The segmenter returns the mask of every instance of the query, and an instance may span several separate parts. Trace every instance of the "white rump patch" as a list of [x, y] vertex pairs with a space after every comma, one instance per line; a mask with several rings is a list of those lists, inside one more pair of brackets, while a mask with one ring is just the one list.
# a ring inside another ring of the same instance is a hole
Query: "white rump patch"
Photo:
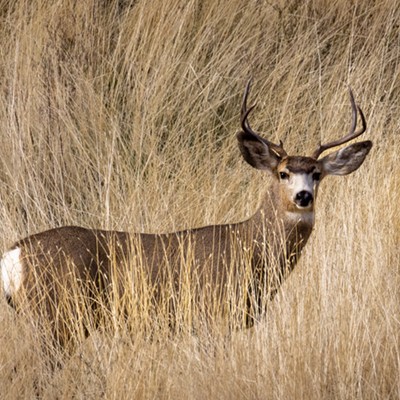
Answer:
[[0, 262], [2, 283], [4, 291], [6, 295], [10, 296], [16, 293], [19, 289], [22, 283], [23, 271], [22, 264], [20, 258], [21, 248], [16, 248], [9, 251], [4, 254]]

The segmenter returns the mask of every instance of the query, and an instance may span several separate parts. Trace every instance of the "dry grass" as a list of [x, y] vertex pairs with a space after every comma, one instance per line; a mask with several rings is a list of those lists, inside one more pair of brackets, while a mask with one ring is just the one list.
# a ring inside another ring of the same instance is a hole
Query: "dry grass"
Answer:
[[253, 98], [259, 103], [251, 124], [274, 140], [283, 139], [289, 152], [309, 153], [320, 139], [329, 140], [347, 130], [350, 112], [345, 84], [350, 84], [368, 119], [368, 136], [375, 146], [362, 168], [355, 175], [324, 181], [318, 198], [316, 229], [298, 266], [269, 308], [268, 316], [252, 330], [235, 332], [228, 337], [208, 330], [172, 336], [161, 330], [149, 340], [143, 332], [98, 332], [82, 343], [71, 360], [56, 355], [64, 367], [53, 375], [30, 322], [18, 316], [2, 301], [0, 305], [0, 396], [5, 399], [32, 398], [38, 390], [44, 398], [124, 398], [357, 399], [400, 398], [400, 280], [399, 271], [400, 215], [398, 201], [400, 195], [399, 140], [400, 4], [389, 0], [352, 2], [342, 0], [297, 2], [233, 1], [72, 1], [54, 2], [0, 1], [0, 91], [1, 146], [0, 151], [0, 243], [4, 250], [17, 238], [52, 227], [68, 224], [136, 231], [163, 232], [188, 227], [241, 220], [253, 212], [266, 181], [242, 162], [235, 143], [241, 94], [248, 76], [254, 76]]

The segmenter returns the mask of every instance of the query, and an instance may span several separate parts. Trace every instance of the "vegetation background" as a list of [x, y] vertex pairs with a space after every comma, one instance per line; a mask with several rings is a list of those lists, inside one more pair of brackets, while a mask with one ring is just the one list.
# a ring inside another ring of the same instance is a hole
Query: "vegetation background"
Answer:
[[188, 227], [239, 221], [253, 213], [268, 181], [242, 161], [236, 145], [241, 97], [248, 77], [254, 77], [252, 98], [258, 105], [251, 118], [252, 126], [274, 141], [282, 139], [290, 153], [309, 154], [320, 140], [332, 140], [346, 132], [351, 121], [347, 85], [351, 85], [369, 123], [366, 135], [375, 144], [364, 165], [353, 176], [324, 180], [319, 195], [315, 230], [299, 264], [269, 308], [268, 314], [254, 329], [225, 336], [202, 334], [172, 337], [166, 333], [151, 341], [138, 332], [133, 337], [113, 334], [92, 335], [57, 373], [50, 372], [29, 323], [18, 318], [2, 299], [0, 303], [0, 398], [5, 399], [32, 399], [39, 388], [42, 398], [191, 399], [400, 399], [400, 207], [399, 133], [400, 129], [400, 2], [391, 0], [276, 1], [202, 0], [16, 1], [0, 0], [0, 246], [4, 250], [18, 238], [52, 227], [68, 224], [132, 231], [165, 232]]

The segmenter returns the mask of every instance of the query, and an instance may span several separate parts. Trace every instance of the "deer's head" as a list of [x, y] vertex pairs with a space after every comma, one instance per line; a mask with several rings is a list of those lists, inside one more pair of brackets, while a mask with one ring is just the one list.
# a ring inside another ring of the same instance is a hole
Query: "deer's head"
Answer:
[[[361, 166], [372, 146], [372, 141], [364, 141], [352, 144], [320, 158], [321, 154], [327, 150], [346, 143], [359, 136], [366, 131], [366, 121], [362, 111], [355, 103], [352, 91], [350, 89], [350, 98], [352, 109], [352, 120], [350, 132], [341, 139], [320, 146], [309, 156], [289, 156], [283, 148], [283, 143], [275, 144], [262, 137], [252, 130], [248, 121], [248, 116], [255, 106], [247, 108], [247, 99], [250, 88], [250, 80], [244, 94], [241, 113], [241, 124], [242, 130], [237, 135], [240, 150], [245, 160], [256, 169], [268, 171], [279, 183], [279, 190], [280, 200], [286, 211], [298, 213], [313, 211], [318, 187], [322, 179], [328, 175], [346, 175], [351, 173]], [[357, 118], [357, 111], [361, 116], [362, 127], [356, 132]]]

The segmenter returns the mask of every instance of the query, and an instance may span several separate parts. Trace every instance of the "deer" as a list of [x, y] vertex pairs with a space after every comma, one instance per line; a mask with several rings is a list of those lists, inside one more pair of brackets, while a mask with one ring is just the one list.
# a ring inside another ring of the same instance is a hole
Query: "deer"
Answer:
[[[252, 129], [249, 122], [249, 115], [257, 105], [247, 106], [251, 81], [245, 86], [240, 115], [241, 130], [236, 135], [240, 152], [244, 160], [252, 167], [268, 175], [269, 186], [256, 212], [246, 220], [235, 223], [206, 226], [169, 233], [133, 233], [92, 229], [76, 226], [64, 226], [37, 233], [18, 241], [5, 252], [0, 261], [3, 292], [8, 303], [15, 308], [34, 307], [39, 303], [45, 305], [40, 317], [49, 319], [58, 342], [65, 342], [68, 329], [68, 321], [60, 321], [58, 309], [61, 294], [70, 292], [74, 283], [87, 289], [86, 294], [92, 299], [96, 294], [116, 291], [122, 295], [132, 288], [119, 273], [122, 264], [128, 265], [128, 275], [138, 265], [137, 259], [150, 283], [149, 287], [154, 293], [153, 298], [160, 300], [160, 287], [167, 284], [167, 275], [178, 292], [183, 278], [190, 268], [189, 275], [197, 280], [198, 287], [209, 289], [203, 301], [217, 303], [228, 286], [241, 287], [245, 300], [241, 308], [245, 316], [243, 324], [250, 328], [264, 311], [263, 301], [270, 301], [297, 263], [314, 227], [316, 198], [320, 183], [328, 175], [344, 176], [356, 171], [363, 163], [372, 146], [369, 140], [347, 144], [366, 132], [367, 125], [363, 111], [355, 102], [353, 92], [349, 89], [352, 117], [349, 132], [341, 138], [325, 144], [320, 143], [310, 156], [288, 155], [281, 140], [278, 145], [268, 140]], [[346, 144], [321, 158], [322, 153]], [[362, 126], [357, 130], [359, 114]], [[93, 301], [93, 311], [97, 307]]]

